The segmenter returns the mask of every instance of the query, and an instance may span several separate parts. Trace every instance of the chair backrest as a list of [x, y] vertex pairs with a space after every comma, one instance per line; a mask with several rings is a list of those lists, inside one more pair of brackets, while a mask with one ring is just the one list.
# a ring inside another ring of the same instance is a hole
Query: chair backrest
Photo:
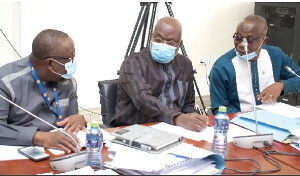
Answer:
[[108, 80], [98, 81], [98, 84], [100, 96], [101, 112], [103, 124], [107, 127], [111, 127], [109, 124], [109, 123], [111, 119], [114, 115], [115, 114], [117, 95], [117, 91], [118, 79], [114, 79], [112, 80]]

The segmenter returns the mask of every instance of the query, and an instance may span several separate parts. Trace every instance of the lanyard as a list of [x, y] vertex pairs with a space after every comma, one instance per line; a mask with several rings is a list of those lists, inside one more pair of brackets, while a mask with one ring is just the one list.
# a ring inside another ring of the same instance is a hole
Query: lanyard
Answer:
[[47, 93], [44, 88], [44, 87], [39, 78], [31, 62], [29, 60], [28, 62], [30, 67], [32, 71], [32, 74], [40, 90], [47, 105], [53, 113], [57, 115], [58, 119], [58, 122], [62, 121], [62, 115], [61, 108], [60, 108], [58, 100], [59, 100], [58, 96], [58, 92], [56, 88], [56, 84], [53, 83], [52, 85], [54, 93], [55, 103], [56, 111], [52, 108], [49, 101], [50, 101], [50, 99], [47, 94]]

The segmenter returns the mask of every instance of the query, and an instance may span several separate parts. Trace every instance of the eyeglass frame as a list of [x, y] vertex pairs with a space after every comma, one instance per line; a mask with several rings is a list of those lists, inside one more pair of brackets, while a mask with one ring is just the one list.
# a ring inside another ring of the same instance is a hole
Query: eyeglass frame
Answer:
[[[72, 63], [74, 62], [74, 58], [64, 57], [48, 57], [46, 58], [51, 58], [55, 60], [60, 59], [66, 59], [71, 60], [71, 64]], [[64, 65], [64, 64], [63, 63], [63, 65]]]
[[166, 44], [174, 47], [178, 47], [179, 43], [180, 45], [181, 40], [177, 42], [176, 42], [172, 40], [169, 40], [171, 41], [166, 40], [156, 37], [154, 38], [153, 36], [152, 40], [158, 43], [166, 43]]
[[[266, 35], [262, 35], [262, 36], [256, 39], [254, 39], [254, 40], [250, 38], [246, 38], [246, 39], [248, 43], [248, 45], [253, 45], [251, 44], [258, 42], [256, 41], [260, 41], [262, 38], [266, 37]], [[244, 37], [242, 38], [237, 39], [239, 40], [236, 39], [237, 33], [234, 33], [232, 37], [233, 37], [234, 42], [240, 43], [241, 42], [242, 42]]]

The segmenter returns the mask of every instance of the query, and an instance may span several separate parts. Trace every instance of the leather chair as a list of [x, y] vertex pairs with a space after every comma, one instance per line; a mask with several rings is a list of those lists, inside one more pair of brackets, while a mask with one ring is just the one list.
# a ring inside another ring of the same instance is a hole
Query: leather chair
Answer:
[[100, 96], [101, 112], [103, 124], [106, 126], [104, 127], [111, 127], [109, 124], [109, 123], [111, 119], [114, 115], [115, 114], [117, 95], [117, 91], [118, 79], [114, 79], [112, 80], [108, 80], [98, 81], [98, 84]]

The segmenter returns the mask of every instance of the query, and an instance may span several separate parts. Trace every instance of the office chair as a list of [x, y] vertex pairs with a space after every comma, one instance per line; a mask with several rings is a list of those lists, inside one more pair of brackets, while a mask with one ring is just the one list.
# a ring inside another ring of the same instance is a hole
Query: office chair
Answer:
[[100, 96], [101, 112], [103, 124], [104, 124], [104, 128], [107, 127], [105, 128], [113, 127], [109, 125], [109, 123], [112, 117], [114, 116], [116, 107], [117, 93], [117, 87], [119, 79], [114, 79], [112, 80], [108, 80], [98, 81], [98, 84]]

